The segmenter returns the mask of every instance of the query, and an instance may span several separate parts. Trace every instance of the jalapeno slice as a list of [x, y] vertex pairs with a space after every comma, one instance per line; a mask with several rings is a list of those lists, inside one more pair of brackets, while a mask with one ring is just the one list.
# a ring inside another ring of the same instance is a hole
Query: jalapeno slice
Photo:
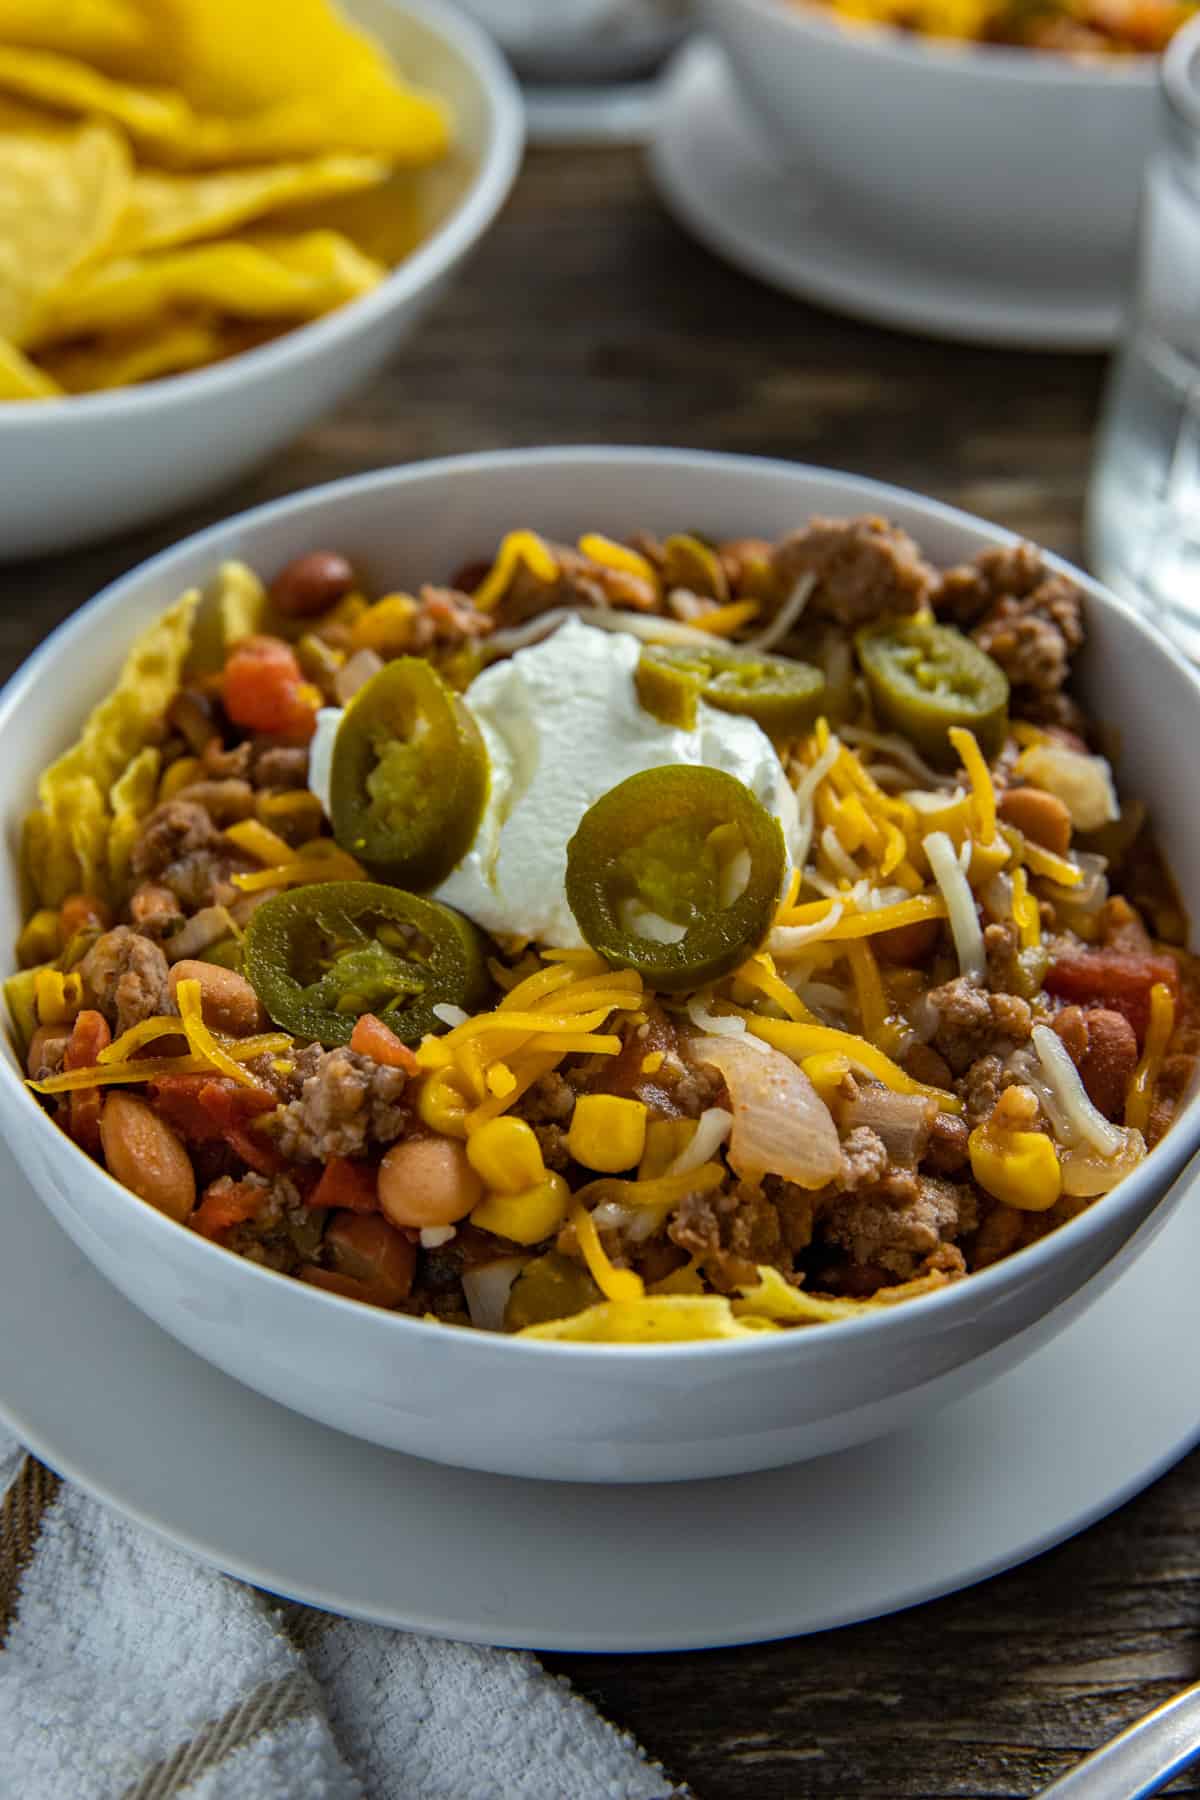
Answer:
[[339, 725], [330, 769], [331, 817], [336, 841], [382, 879], [420, 890], [434, 887], [466, 853], [477, 831], [487, 797], [488, 763], [482, 737], [468, 710], [425, 659], [407, 656], [388, 663], [354, 696]]
[[345, 882], [297, 887], [261, 904], [251, 917], [244, 938], [244, 972], [273, 1021], [294, 1035], [330, 1046], [347, 1043], [359, 1016], [369, 1011], [382, 1019], [406, 1044], [444, 1028], [432, 1009], [442, 1003], [473, 1009], [485, 998], [488, 988], [481, 937], [470, 922], [442, 904], [377, 883]]
[[885, 620], [861, 629], [854, 638], [858, 659], [880, 722], [903, 735], [935, 765], [953, 766], [957, 759], [947, 736], [950, 727], [965, 727], [974, 733], [985, 756], [998, 754], [1006, 734], [1009, 683], [1000, 665], [954, 627], [914, 620]]
[[752, 718], [774, 741], [783, 741], [808, 731], [822, 709], [826, 679], [820, 670], [806, 663], [723, 646], [647, 645], [641, 654], [634, 680], [641, 706], [666, 723], [686, 729], [695, 727], [698, 700], [720, 710]]
[[634, 774], [601, 797], [584, 816], [567, 849], [566, 896], [587, 944], [614, 964], [639, 970], [654, 986], [671, 991], [701, 986], [734, 969], [768, 932], [783, 880], [787, 858], [781, 826], [741, 781], [722, 771], [688, 765], [670, 765]]

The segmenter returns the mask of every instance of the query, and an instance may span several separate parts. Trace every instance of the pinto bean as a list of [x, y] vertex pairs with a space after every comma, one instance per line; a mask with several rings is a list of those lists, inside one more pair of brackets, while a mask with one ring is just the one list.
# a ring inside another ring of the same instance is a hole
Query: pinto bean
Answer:
[[189, 1216], [196, 1201], [196, 1182], [192, 1163], [180, 1138], [145, 1102], [130, 1094], [112, 1091], [106, 1099], [100, 1122], [100, 1139], [108, 1172], [151, 1205], [182, 1224]]
[[447, 1137], [426, 1136], [407, 1139], [393, 1145], [384, 1156], [379, 1172], [378, 1195], [381, 1210], [393, 1225], [417, 1229], [452, 1224], [467, 1215], [482, 1198], [483, 1184], [470, 1164], [463, 1143]]
[[168, 978], [172, 998], [177, 998], [179, 982], [188, 978], [200, 983], [202, 1016], [207, 1025], [229, 1036], [246, 1036], [266, 1028], [269, 1020], [251, 983], [235, 971], [197, 960], [183, 959], [172, 966]]
[[308, 618], [327, 611], [354, 587], [354, 572], [348, 560], [338, 552], [318, 550], [294, 559], [277, 574], [269, 589], [270, 600], [278, 612], [288, 618]]
[[1070, 847], [1072, 828], [1071, 816], [1064, 802], [1055, 795], [1034, 787], [1017, 785], [1006, 790], [999, 800], [998, 811], [1001, 818], [1031, 841], [1058, 855], [1065, 855]]

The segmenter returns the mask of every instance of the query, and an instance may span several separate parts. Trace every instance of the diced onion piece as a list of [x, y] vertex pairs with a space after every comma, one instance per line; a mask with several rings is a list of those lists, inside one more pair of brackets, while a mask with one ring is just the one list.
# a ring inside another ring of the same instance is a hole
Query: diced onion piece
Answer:
[[945, 832], [938, 831], [927, 834], [922, 841], [924, 851], [947, 906], [949, 921], [962, 976], [982, 984], [986, 975], [986, 961], [982, 928], [979, 921], [975, 900], [951, 839]]
[[733, 1119], [727, 1156], [729, 1164], [739, 1176], [752, 1180], [772, 1173], [810, 1190], [821, 1187], [841, 1172], [843, 1160], [837, 1129], [828, 1108], [807, 1076], [789, 1057], [768, 1047], [765, 1057], [750, 1049], [746, 1041], [723, 1037], [701, 1039], [689, 1045], [689, 1057], [709, 1063], [720, 1070], [729, 1091]]
[[1048, 1026], [1038, 1025], [1033, 1028], [1032, 1039], [1046, 1080], [1058, 1101], [1066, 1128], [1077, 1142], [1082, 1139], [1106, 1157], [1116, 1156], [1123, 1146], [1126, 1133], [1103, 1117], [1088, 1096], [1078, 1071], [1060, 1037]]
[[1031, 746], [1023, 752], [1016, 765], [1018, 773], [1032, 785], [1054, 795], [1066, 806], [1075, 830], [1090, 831], [1117, 820], [1120, 811], [1110, 765], [1104, 757], [1077, 751], [1051, 740]]
[[928, 1141], [930, 1127], [937, 1112], [936, 1103], [921, 1094], [899, 1094], [882, 1084], [868, 1082], [860, 1085], [857, 1098], [846, 1107], [842, 1116], [843, 1127], [848, 1130], [858, 1126], [870, 1127], [884, 1143], [890, 1162], [912, 1167], [918, 1162]]
[[468, 1022], [470, 1016], [464, 1009], [449, 1002], [441, 1002], [433, 1005], [431, 1009], [432, 1013], [441, 1022], [453, 1029]]
[[512, 1287], [525, 1265], [527, 1258], [509, 1257], [464, 1269], [462, 1276], [462, 1284], [472, 1324], [479, 1329], [499, 1332], [503, 1330], [504, 1314]]
[[702, 1112], [690, 1140], [669, 1165], [666, 1174], [673, 1175], [687, 1173], [712, 1159], [729, 1136], [733, 1123], [733, 1115], [723, 1108], [709, 1107]]
[[1140, 1132], [1134, 1129], [1123, 1129], [1120, 1133], [1122, 1141], [1117, 1154], [1107, 1157], [1086, 1146], [1076, 1146], [1060, 1152], [1063, 1193], [1077, 1197], [1093, 1197], [1109, 1191], [1133, 1169], [1146, 1156], [1146, 1146]]

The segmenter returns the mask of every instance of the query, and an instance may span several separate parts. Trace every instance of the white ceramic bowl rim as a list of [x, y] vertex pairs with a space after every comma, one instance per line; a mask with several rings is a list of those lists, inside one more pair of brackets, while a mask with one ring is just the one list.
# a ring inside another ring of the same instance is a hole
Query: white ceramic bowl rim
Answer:
[[425, 291], [483, 234], [506, 198], [519, 167], [524, 148], [524, 111], [518, 88], [504, 58], [486, 33], [464, 14], [438, 0], [403, 0], [403, 8], [459, 53], [481, 83], [488, 111], [486, 140], [477, 171], [447, 219], [372, 290], [318, 318], [297, 325], [270, 342], [209, 366], [117, 390], [68, 396], [65, 401], [0, 406], [0, 435], [16, 436], [35, 412], [38, 425], [65, 430], [86, 411], [93, 420], [143, 415], [168, 406], [203, 384], [211, 396], [254, 375], [283, 371], [329, 349], [379, 315]]
[[[167, 571], [174, 557], [218, 543], [235, 524], [245, 528], [293, 517], [299, 522], [312, 504], [451, 477], [458, 472], [523, 469], [535, 478], [539, 467], [551, 465], [641, 464], [650, 478], [659, 466], [745, 474], [748, 465], [768, 471], [825, 475], [844, 485], [849, 496], [880, 512], [917, 501], [925, 512], [953, 528], [986, 529], [995, 542], [1014, 544], [1020, 539], [963, 511], [889, 483], [777, 459], [659, 447], [579, 446], [485, 452], [382, 469], [309, 488], [230, 517], [180, 541], [108, 585], [57, 628], [0, 690], [0, 736], [15, 710], [61, 654], [65, 657], [95, 611], [114, 607], [151, 572]], [[1200, 1099], [1198, 1095], [1170, 1131], [1133, 1173], [1076, 1218], [1007, 1259], [911, 1302], [816, 1327], [822, 1336], [877, 1333], [882, 1347], [918, 1309], [932, 1331], [949, 1327], [963, 1310], [981, 1312], [1012, 1280], [1015, 1269], [1032, 1279], [1053, 1259], [1068, 1233], [1072, 1242], [1103, 1232], [1112, 1213], [1135, 1206], [1139, 1193], [1152, 1183], [1168, 1143], [1178, 1149], [1182, 1133], [1189, 1159], [1200, 1145]], [[562, 1354], [608, 1363], [619, 1359], [771, 1356], [789, 1345], [788, 1356], [803, 1356], [806, 1328], [731, 1339], [662, 1344], [564, 1344], [479, 1332], [505, 1358]], [[1190, 684], [1200, 716], [1200, 674], [1135, 611], [1063, 559], [1046, 552], [1048, 562], [1081, 584], [1091, 600], [1119, 611], [1155, 654], [1167, 657]], [[274, 1282], [293, 1279], [241, 1258], [192, 1233], [197, 1256], [219, 1258], [230, 1279]], [[177, 1234], [182, 1227], [145, 1204], [74, 1145], [68, 1146], [92, 1179], [102, 1179], [132, 1207], [143, 1208], [146, 1228]], [[371, 1309], [381, 1328], [417, 1335], [424, 1345], [449, 1328], [405, 1315]], [[9, 1058], [0, 1056], [0, 1081], [38, 1114], [37, 1129], [58, 1134], [58, 1128], [32, 1097]], [[361, 1311], [360, 1304], [312, 1287], [308, 1292], [313, 1305]]]
[[818, 0], [793, 5], [792, 0], [722, 0], [753, 15], [776, 22], [783, 16], [797, 31], [839, 41], [886, 62], [905, 65], [936, 63], [942, 73], [974, 81], [998, 79], [1053, 89], [1110, 88], [1140, 89], [1156, 85], [1159, 58], [1153, 55], [1084, 59], [1057, 52], [921, 36], [867, 21], [861, 27], [842, 21]]

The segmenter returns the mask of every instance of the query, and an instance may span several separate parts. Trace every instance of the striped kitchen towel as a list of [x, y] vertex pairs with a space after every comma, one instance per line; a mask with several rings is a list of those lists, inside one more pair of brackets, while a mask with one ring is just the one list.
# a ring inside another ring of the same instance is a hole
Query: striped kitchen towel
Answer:
[[436, 1640], [353, 1622], [267, 1596], [202, 1566], [65, 1483], [12, 1440], [0, 1439], [0, 1795], [27, 1800], [458, 1800], [666, 1800], [683, 1792], [562, 1681], [549, 1676], [531, 1655]]

